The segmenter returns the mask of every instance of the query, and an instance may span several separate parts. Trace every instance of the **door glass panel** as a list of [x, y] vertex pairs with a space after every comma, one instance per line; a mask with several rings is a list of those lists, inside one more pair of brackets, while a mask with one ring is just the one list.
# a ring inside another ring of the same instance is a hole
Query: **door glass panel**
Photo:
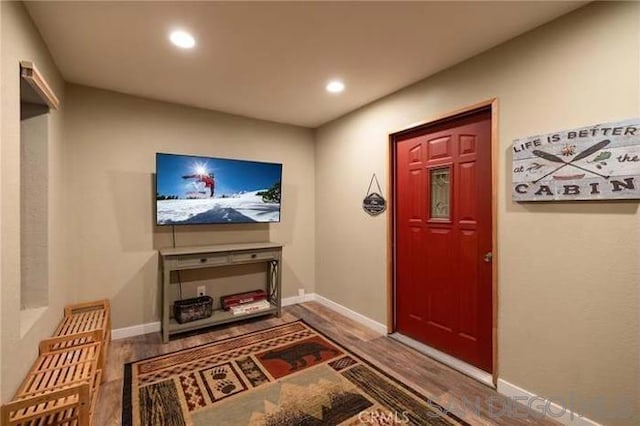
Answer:
[[430, 172], [431, 192], [430, 201], [431, 205], [430, 206], [431, 218], [444, 219], [450, 219], [450, 168], [441, 168], [439, 169], [432, 169]]

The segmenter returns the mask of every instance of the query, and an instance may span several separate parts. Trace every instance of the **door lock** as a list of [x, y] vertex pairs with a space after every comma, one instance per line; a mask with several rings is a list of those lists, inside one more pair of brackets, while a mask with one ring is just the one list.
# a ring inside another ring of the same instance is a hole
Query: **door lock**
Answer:
[[492, 252], [487, 252], [484, 256], [484, 261], [487, 263], [491, 263], [492, 261], [493, 256]]

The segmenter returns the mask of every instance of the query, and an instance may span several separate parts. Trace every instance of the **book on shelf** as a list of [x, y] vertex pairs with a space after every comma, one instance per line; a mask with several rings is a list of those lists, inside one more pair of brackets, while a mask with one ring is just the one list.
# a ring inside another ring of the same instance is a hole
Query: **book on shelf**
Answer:
[[267, 299], [267, 294], [265, 290], [255, 290], [253, 291], [225, 296], [221, 297], [221, 304], [224, 310], [229, 310], [231, 307]]
[[245, 314], [267, 310], [271, 308], [271, 304], [266, 300], [260, 300], [260, 301], [241, 304], [239, 305], [231, 306], [230, 310], [234, 315]]

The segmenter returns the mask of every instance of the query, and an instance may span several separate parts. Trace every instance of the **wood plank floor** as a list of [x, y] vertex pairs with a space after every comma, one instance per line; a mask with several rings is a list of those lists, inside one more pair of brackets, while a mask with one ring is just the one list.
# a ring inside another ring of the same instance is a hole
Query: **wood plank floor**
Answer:
[[[113, 341], [109, 350], [104, 382], [101, 387], [93, 423], [98, 426], [121, 424], [123, 374], [125, 363], [206, 343], [223, 338], [230, 337], [301, 319], [356, 354], [382, 369], [394, 377], [436, 401], [473, 425], [554, 425], [558, 424], [548, 419], [540, 419], [540, 414], [532, 413], [525, 418], [526, 409], [519, 407], [514, 417], [507, 414], [500, 416], [492, 415], [489, 406], [495, 407], [492, 413], [500, 413], [504, 407], [513, 407], [513, 403], [493, 390], [460, 373], [429, 358], [398, 342], [380, 334], [315, 302], [285, 307], [281, 318], [269, 317], [263, 319], [251, 320], [224, 327], [219, 327], [185, 337], [179, 336], [166, 345], [162, 344], [160, 333], [156, 333]], [[472, 409], [462, 410], [465, 401], [481, 401]]]

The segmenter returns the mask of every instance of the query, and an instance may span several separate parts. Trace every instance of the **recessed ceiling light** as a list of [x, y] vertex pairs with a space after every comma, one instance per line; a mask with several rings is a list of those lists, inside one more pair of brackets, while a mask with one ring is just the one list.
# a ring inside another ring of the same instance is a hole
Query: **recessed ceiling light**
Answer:
[[331, 80], [326, 86], [326, 90], [331, 93], [339, 93], [343, 91], [344, 91], [345, 87], [344, 83], [342, 81], [336, 80]]
[[171, 32], [169, 38], [172, 43], [177, 46], [181, 48], [188, 49], [195, 47], [195, 41], [194, 37], [190, 34], [184, 31], [180, 30], [176, 30]]

